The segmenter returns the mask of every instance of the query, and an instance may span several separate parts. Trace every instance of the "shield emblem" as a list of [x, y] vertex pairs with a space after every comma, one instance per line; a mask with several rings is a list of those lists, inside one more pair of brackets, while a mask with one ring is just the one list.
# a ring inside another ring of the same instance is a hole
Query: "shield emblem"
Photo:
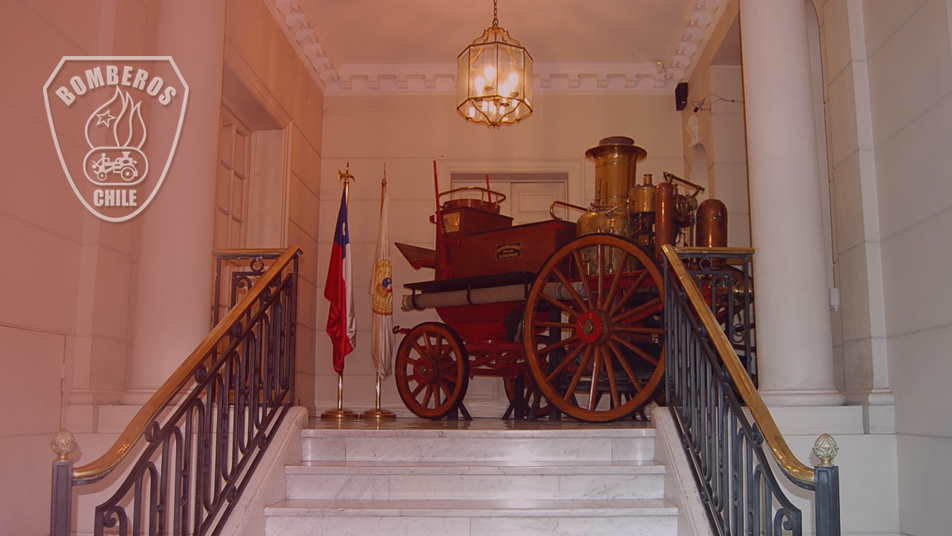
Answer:
[[87, 209], [102, 220], [113, 222], [126, 221], [141, 213], [154, 198], [165, 179], [179, 140], [188, 100], [188, 86], [171, 57], [135, 56], [73, 57], [62, 58], [44, 87], [44, 95], [51, 132], [63, 169], [74, 192]]

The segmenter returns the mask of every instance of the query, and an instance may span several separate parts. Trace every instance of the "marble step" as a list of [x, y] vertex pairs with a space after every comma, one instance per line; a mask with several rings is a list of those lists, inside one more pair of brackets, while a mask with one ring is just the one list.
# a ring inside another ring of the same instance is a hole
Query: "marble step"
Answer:
[[373, 501], [363, 500], [286, 500], [265, 509], [266, 533], [270, 536], [358, 535], [417, 536], [502, 536], [509, 535], [532, 536], [578, 536], [598, 534], [623, 534], [635, 536], [677, 536], [677, 509], [662, 500], [574, 500], [570, 501], [492, 500], [463, 501], [443, 500], [410, 501], [394, 500]]
[[286, 467], [287, 495], [288, 499], [333, 499], [406, 500], [441, 499], [454, 500], [577, 500], [600, 499], [664, 499], [665, 466], [640, 462], [545, 464], [494, 464], [464, 465], [457, 462], [430, 463], [408, 462], [397, 464], [373, 462], [309, 462]]
[[601, 428], [577, 426], [572, 428], [500, 430], [463, 428], [457, 429], [302, 429], [302, 453], [304, 462], [457, 462], [461, 464], [500, 463], [546, 463], [649, 462], [654, 459], [655, 433], [654, 428]]

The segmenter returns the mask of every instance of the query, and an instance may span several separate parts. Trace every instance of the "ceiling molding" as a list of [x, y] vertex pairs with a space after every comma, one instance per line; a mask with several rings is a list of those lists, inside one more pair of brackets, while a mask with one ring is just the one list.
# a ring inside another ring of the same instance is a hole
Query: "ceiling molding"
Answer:
[[329, 57], [325, 53], [322, 44], [295, 0], [264, 0], [266, 4], [305, 67], [320, 89], [325, 92], [329, 83], [337, 80], [339, 76]]
[[[646, 63], [537, 63], [533, 64], [535, 88], [543, 93], [590, 94], [597, 93], [620, 93], [643, 94], [670, 93], [677, 83], [689, 79], [729, 0], [698, 0], [693, 9], [686, 12], [680, 41], [670, 53], [668, 62]], [[296, 0], [264, 0], [305, 67], [325, 95], [400, 94], [407, 95], [456, 93], [456, 63], [422, 64], [352, 64], [336, 65], [325, 52], [323, 45]]]
[[666, 78], [676, 83], [690, 79], [701, 53], [709, 42], [712, 34], [725, 10], [729, 0], [698, 0], [694, 9], [687, 13], [680, 41], [671, 55], [665, 70]]

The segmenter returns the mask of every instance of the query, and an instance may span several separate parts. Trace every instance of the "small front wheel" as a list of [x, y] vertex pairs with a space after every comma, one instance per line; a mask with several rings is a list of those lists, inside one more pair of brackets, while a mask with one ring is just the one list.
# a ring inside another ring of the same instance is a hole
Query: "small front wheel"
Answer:
[[405, 336], [398, 349], [395, 365], [395, 379], [400, 396], [407, 408], [420, 417], [435, 419], [441, 418], [457, 407], [465, 395], [469, 379], [469, 366], [468, 355], [462, 340], [450, 327], [441, 323], [432, 322], [417, 325]]

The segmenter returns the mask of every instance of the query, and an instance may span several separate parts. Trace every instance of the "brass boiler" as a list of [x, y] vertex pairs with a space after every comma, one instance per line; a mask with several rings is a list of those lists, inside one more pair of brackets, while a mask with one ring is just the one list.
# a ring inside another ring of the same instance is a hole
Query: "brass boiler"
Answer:
[[628, 212], [628, 200], [629, 190], [634, 187], [637, 163], [645, 159], [647, 153], [643, 148], [635, 146], [632, 138], [618, 136], [601, 139], [598, 145], [587, 150], [585, 154], [587, 159], [594, 162], [596, 166], [596, 191], [595, 202], [586, 213], [581, 216], [577, 223], [579, 235], [602, 233], [616, 234], [627, 238], [630, 234], [630, 224]]
[[[596, 190], [595, 203], [577, 220], [577, 232], [579, 236], [598, 233], [619, 235], [627, 239], [631, 234], [631, 224], [628, 205], [629, 190], [634, 187], [637, 163], [645, 159], [648, 153], [642, 148], [634, 145], [634, 141], [629, 137], [615, 136], [601, 139], [598, 145], [587, 150], [585, 154], [587, 159], [595, 163], [596, 169]], [[621, 252], [617, 251], [609, 261], [608, 271], [613, 272], [619, 267], [615, 265], [620, 261]], [[587, 255], [583, 251], [583, 256], [591, 257], [594, 263], [594, 253]]]

